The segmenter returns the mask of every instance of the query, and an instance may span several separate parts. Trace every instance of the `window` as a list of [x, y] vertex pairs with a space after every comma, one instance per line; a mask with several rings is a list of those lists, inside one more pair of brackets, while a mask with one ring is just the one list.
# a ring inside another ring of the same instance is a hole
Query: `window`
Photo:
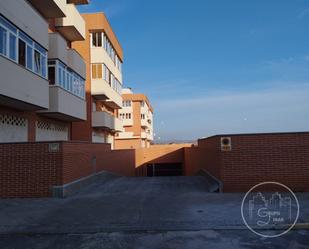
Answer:
[[145, 102], [143, 100], [141, 103], [142, 108], [143, 107], [145, 106]]
[[92, 79], [102, 79], [102, 64], [92, 64]]
[[111, 85], [111, 74], [110, 70], [106, 67], [106, 79], [105, 79], [108, 84]]
[[49, 60], [48, 63], [48, 71], [50, 80], [50, 84], [54, 84], [59, 86], [75, 95], [84, 99], [85, 97], [85, 80], [80, 76], [61, 62], [57, 60]]
[[27, 56], [26, 54], [27, 58], [27, 65], [26, 65], [28, 69], [33, 70], [33, 48], [31, 46], [27, 45]]
[[19, 38], [18, 44], [18, 48], [19, 52], [18, 57], [18, 63], [21, 65], [25, 67], [26, 65], [26, 43], [20, 39]]
[[103, 41], [104, 45], [104, 49], [107, 50], [107, 38], [104, 34]]
[[105, 34], [100, 32], [95, 32], [93, 33], [92, 34], [92, 46], [95, 47], [103, 47], [113, 62], [117, 68], [121, 71], [121, 63], [119, 58], [118, 57], [116, 52], [111, 43]]
[[34, 70], [36, 73], [40, 73], [41, 71], [41, 61], [40, 54], [36, 49], [34, 52], [34, 63], [35, 67], [34, 65]]
[[141, 114], [141, 119], [145, 119], [145, 114]]
[[6, 51], [7, 43], [6, 45], [7, 37], [7, 31], [3, 28], [0, 26], [0, 53], [4, 55], [6, 55]]
[[49, 81], [50, 85], [55, 85], [55, 67], [49, 67], [48, 69]]
[[21, 65], [25, 67], [31, 71], [47, 79], [47, 50], [42, 47], [21, 31], [0, 15], [0, 53], [8, 58]]
[[47, 75], [47, 58], [45, 56], [41, 56], [42, 66], [42, 70], [41, 74], [44, 78], [48, 78]]
[[65, 65], [59, 62], [57, 64], [58, 72], [57, 81], [58, 85], [64, 88], [65, 89], [67, 89], [66, 82], [66, 70]]
[[96, 64], [92, 64], [92, 79], [96, 79], [97, 77], [97, 69]]
[[102, 47], [102, 33], [100, 32], [95, 32], [93, 33], [92, 34], [92, 43], [93, 47]]
[[129, 100], [125, 100], [127, 101], [123, 101], [123, 107], [130, 107], [131, 105], [131, 101]]
[[97, 77], [100, 79], [102, 79], [102, 64], [98, 64], [97, 67]]
[[[10, 33], [9, 42], [9, 56], [12, 60], [16, 61], [16, 36], [14, 34]], [[25, 51], [25, 50], [21, 52], [23, 53], [24, 51], [24, 57], [25, 55]], [[25, 66], [25, 62], [24, 65], [22, 66]]]

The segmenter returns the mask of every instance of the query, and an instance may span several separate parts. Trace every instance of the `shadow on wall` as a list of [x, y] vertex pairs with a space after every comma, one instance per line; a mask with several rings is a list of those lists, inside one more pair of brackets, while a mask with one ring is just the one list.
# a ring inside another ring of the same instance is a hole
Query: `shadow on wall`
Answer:
[[184, 148], [192, 145], [189, 144], [173, 144], [169, 145], [154, 145], [149, 148], [137, 149], [135, 150], [136, 166], [136, 176], [147, 176], [147, 165], [150, 164], [180, 164], [184, 165]]

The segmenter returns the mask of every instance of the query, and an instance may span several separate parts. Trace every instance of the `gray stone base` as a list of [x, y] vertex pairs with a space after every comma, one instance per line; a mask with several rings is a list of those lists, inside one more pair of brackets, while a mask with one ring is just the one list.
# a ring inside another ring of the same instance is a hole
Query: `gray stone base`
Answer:
[[196, 174], [199, 175], [200, 175], [206, 178], [205, 180], [208, 182], [209, 186], [210, 193], [211, 192], [219, 192], [221, 193], [223, 189], [223, 183], [219, 179], [212, 175], [207, 171], [203, 169], [202, 169]]
[[115, 177], [115, 175], [105, 171], [101, 171], [101, 172], [91, 175], [63, 185], [57, 186], [53, 186], [51, 192], [52, 190], [52, 197], [57, 198], [63, 198], [71, 196], [78, 192], [80, 190], [94, 183], [99, 180], [109, 179], [113, 177]]

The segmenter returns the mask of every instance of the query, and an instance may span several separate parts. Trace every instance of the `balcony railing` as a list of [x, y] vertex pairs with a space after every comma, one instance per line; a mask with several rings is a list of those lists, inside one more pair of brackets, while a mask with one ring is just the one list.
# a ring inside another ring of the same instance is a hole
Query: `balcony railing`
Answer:
[[150, 126], [149, 122], [145, 119], [141, 119], [141, 126], [144, 127], [149, 127]]
[[91, 84], [91, 94], [96, 98], [102, 100], [104, 100], [106, 105], [110, 106], [112, 108], [116, 109], [120, 109], [122, 106], [122, 99], [121, 95], [114, 90], [104, 79], [92, 79]]
[[94, 111], [96, 112], [92, 112], [92, 127], [99, 128], [107, 128], [111, 130], [114, 130], [115, 128], [115, 117], [109, 113], [104, 111]]
[[49, 85], [49, 109], [44, 111], [40, 111], [39, 113], [48, 117], [54, 118], [66, 121], [79, 121], [86, 120], [86, 101], [83, 99], [66, 90], [59, 86], [55, 85]]
[[34, 110], [47, 109], [49, 105], [49, 94], [48, 81], [45, 79], [33, 73], [25, 68], [6, 58], [0, 55], [0, 73], [1, 77], [0, 84], [0, 104], [10, 106], [17, 109], [24, 110]]

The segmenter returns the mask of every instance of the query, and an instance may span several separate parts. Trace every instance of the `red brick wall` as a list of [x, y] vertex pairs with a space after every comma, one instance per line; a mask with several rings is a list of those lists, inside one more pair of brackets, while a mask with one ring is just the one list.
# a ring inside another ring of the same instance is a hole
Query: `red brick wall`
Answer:
[[[211, 147], [215, 148], [214, 153], [218, 153], [219, 157], [218, 162], [220, 169], [220, 178], [223, 182], [223, 191], [228, 192], [241, 192], [249, 190], [253, 186], [258, 183], [266, 181], [278, 181], [286, 185], [295, 191], [309, 191], [309, 133], [277, 133], [272, 134], [258, 134], [236, 135], [223, 135], [232, 138], [232, 151], [221, 152], [220, 145], [220, 136], [217, 136], [205, 139], [199, 141], [199, 148]], [[212, 172], [213, 168], [213, 164], [206, 163], [205, 169]]]
[[[97, 165], [102, 163], [105, 154], [110, 152], [111, 150], [110, 144], [96, 144], [77, 142], [70, 142], [68, 143], [63, 143], [63, 148], [62, 152], [63, 156], [62, 179], [62, 183], [68, 183], [83, 177], [85, 177], [100, 171], [102, 170], [97, 169]], [[93, 158], [96, 158], [96, 163], [94, 164]]]
[[135, 172], [135, 158], [133, 150], [120, 150], [122, 151], [111, 150], [110, 144], [81, 143], [77, 142], [72, 142], [68, 143], [63, 143], [63, 183], [68, 183], [83, 177], [88, 176], [97, 172], [104, 170], [109, 171], [116, 174], [128, 176], [133, 176]]
[[[26, 143], [0, 144], [0, 197], [51, 197], [51, 186], [62, 185], [103, 170], [106, 170], [120, 175], [131, 176], [135, 176], [135, 154], [134, 150], [111, 151], [110, 144], [97, 144], [82, 142], [51, 142], [59, 144], [59, 151], [55, 152], [49, 152], [49, 142], [43, 142], [41, 143]], [[96, 157], [96, 164], [93, 164], [93, 157]]]
[[189, 176], [194, 175], [201, 169], [206, 169], [207, 167], [207, 171], [214, 176], [218, 178], [220, 178], [220, 161], [219, 154], [215, 149], [211, 148], [203, 148], [193, 147], [191, 148], [184, 148], [184, 159], [185, 171], [185, 175]]
[[61, 153], [50, 153], [48, 150], [48, 144], [44, 143], [21, 143], [19, 144], [0, 144], [0, 197], [35, 197], [50, 196], [50, 186], [56, 185], [60, 184], [61, 174], [60, 167], [61, 165], [62, 157]]
[[[194, 175], [199, 169], [204, 168], [223, 182], [223, 192], [241, 192], [246, 191], [256, 184], [265, 181], [277, 181], [283, 183], [295, 191], [309, 191], [309, 133], [287, 133], [283, 134], [223, 135], [231, 137], [232, 143], [232, 151], [222, 152], [220, 148], [220, 135], [198, 141], [199, 147], [155, 146], [151, 149], [129, 150], [110, 150], [110, 144], [96, 144], [84, 142], [59, 142], [60, 148], [59, 152], [49, 152], [48, 143], [28, 143], [0, 144], [0, 197], [45, 197], [50, 196], [52, 186], [65, 184], [99, 171], [106, 170], [121, 175], [132, 176], [145, 174], [145, 170], [141, 167], [135, 171], [135, 167], [142, 166], [149, 162], [184, 162], [185, 175]], [[96, 168], [93, 163], [93, 157], [96, 157]]]

